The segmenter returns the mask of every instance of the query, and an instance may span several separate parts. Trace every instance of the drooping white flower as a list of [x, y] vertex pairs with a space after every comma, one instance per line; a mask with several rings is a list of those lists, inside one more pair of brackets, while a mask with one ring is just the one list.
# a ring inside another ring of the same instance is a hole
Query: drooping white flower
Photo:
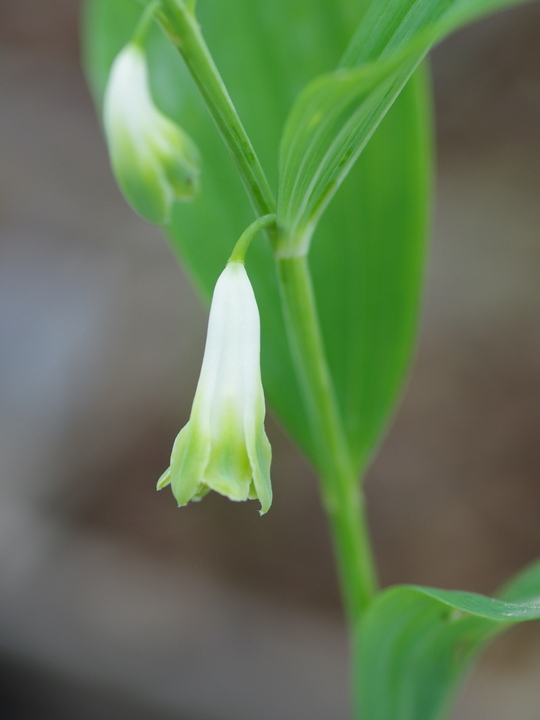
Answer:
[[254, 294], [243, 263], [230, 261], [216, 283], [211, 306], [206, 343], [202, 367], [189, 421], [179, 434], [173, 446], [170, 466], [158, 482], [158, 490], [170, 484], [179, 506], [203, 497], [210, 489], [237, 501], [257, 498], [261, 504], [261, 515], [269, 509], [272, 499], [270, 476], [271, 450], [264, 428], [265, 406], [260, 369], [260, 318]]
[[175, 123], [158, 110], [153, 101], [150, 90], [145, 52], [139, 44], [132, 42], [121, 51], [112, 65], [104, 97], [104, 124], [112, 167], [119, 185], [128, 201], [138, 213], [151, 222], [164, 224], [169, 221], [174, 200], [191, 200], [197, 191], [200, 163], [198, 150], [189, 136]]

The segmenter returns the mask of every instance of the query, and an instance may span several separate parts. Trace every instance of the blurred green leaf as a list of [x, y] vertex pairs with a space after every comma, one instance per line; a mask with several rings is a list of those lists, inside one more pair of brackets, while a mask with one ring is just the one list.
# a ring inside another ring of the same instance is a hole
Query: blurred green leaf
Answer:
[[[401, 384], [413, 342], [423, 262], [429, 197], [430, 139], [425, 77], [418, 75], [390, 111], [319, 225], [310, 262], [327, 354], [350, 444], [357, 460], [373, 447]], [[293, 101], [306, 82], [336, 66], [367, 4], [353, 0], [230, 0], [226, 3], [207, 0], [198, 4], [201, 26], [214, 57], [272, 184], [277, 184], [277, 159], [282, 128]], [[151, 34], [149, 45], [153, 90], [159, 107], [179, 122], [196, 141], [203, 155], [202, 192], [193, 203], [176, 205], [170, 237], [204, 295], [208, 297], [237, 237], [253, 217], [236, 171], [176, 50], [156, 31]], [[280, 307], [274, 261], [269, 249], [261, 239], [253, 244], [247, 263], [261, 311], [263, 381], [272, 407], [290, 434], [310, 457], [314, 458], [305, 414], [290, 358]], [[130, 0], [91, 0], [87, 4], [85, 28], [86, 66], [98, 105], [111, 61], [129, 37], [141, 9]]]
[[483, 646], [491, 639], [518, 622], [540, 618], [540, 561], [507, 586], [499, 600], [472, 593], [446, 591], [412, 586], [393, 587], [379, 594], [368, 611], [361, 626], [356, 649], [356, 701], [357, 718], [366, 720], [437, 720], [445, 711], [459, 681]]

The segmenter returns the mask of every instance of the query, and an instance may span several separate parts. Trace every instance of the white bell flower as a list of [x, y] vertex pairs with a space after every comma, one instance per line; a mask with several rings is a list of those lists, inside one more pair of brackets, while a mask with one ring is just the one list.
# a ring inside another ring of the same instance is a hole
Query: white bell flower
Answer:
[[128, 201], [137, 212], [150, 222], [165, 224], [169, 222], [174, 201], [192, 199], [197, 192], [200, 167], [199, 153], [191, 138], [175, 123], [158, 110], [153, 101], [150, 90], [146, 56], [142, 47], [133, 41], [121, 51], [112, 65], [104, 97], [104, 125], [112, 167], [119, 185]]
[[242, 262], [229, 262], [216, 284], [211, 305], [204, 358], [189, 421], [179, 434], [173, 446], [170, 466], [158, 482], [158, 490], [169, 484], [179, 506], [201, 498], [211, 489], [236, 501], [259, 499], [261, 506], [261, 514], [266, 513], [272, 502], [270, 475], [271, 449], [264, 428], [265, 406], [260, 369], [260, 322], [258, 309], [252, 287]]

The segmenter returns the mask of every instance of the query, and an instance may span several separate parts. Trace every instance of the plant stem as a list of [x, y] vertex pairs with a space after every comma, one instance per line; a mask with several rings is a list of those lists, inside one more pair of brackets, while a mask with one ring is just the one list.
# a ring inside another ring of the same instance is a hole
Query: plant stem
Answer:
[[259, 232], [272, 226], [275, 226], [276, 220], [276, 214], [268, 214], [257, 219], [246, 228], [236, 243], [230, 256], [228, 262], [239, 262], [244, 263], [246, 254], [252, 241]]
[[166, 26], [179, 50], [205, 101], [216, 125], [237, 166], [257, 216], [275, 213], [275, 200], [259, 160], [203, 38], [196, 19], [182, 0], [162, 0], [168, 22]]
[[312, 434], [317, 454], [317, 465], [321, 478], [323, 502], [329, 516], [345, 607], [351, 629], [356, 632], [359, 621], [370, 602], [376, 587], [375, 573], [362, 496], [355, 470], [351, 460], [326, 360], [306, 256], [279, 258], [278, 267], [282, 301], [292, 354], [311, 425]]
[[133, 36], [131, 42], [140, 46], [143, 46], [146, 37], [151, 24], [160, 6], [159, 0], [154, 0], [147, 5], [142, 13], [137, 25]]

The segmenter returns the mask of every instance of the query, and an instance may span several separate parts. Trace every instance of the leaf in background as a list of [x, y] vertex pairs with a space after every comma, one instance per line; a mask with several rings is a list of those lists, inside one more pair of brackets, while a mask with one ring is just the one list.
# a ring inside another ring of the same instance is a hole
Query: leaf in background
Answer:
[[[320, 225], [310, 261], [325, 343], [351, 445], [358, 460], [374, 444], [402, 381], [413, 340], [422, 268], [428, 202], [430, 137], [424, 78], [418, 75], [390, 111]], [[284, 121], [294, 100], [306, 82], [336, 66], [366, 5], [355, 0], [236, 0], [206, 0], [197, 5], [204, 35], [272, 184], [276, 184], [279, 143]], [[149, 47], [153, 89], [158, 106], [183, 126], [196, 142], [203, 156], [201, 194], [193, 203], [176, 205], [170, 238], [205, 296], [209, 295], [237, 237], [253, 217], [235, 169], [176, 50], [157, 31], [152, 34]], [[287, 430], [313, 460], [308, 427], [287, 344], [281, 313], [273, 256], [260, 239], [251, 246], [247, 266], [261, 310], [263, 382], [272, 407]], [[91, 0], [86, 7], [86, 64], [98, 104], [112, 59], [129, 37], [141, 10], [130, 0]]]
[[446, 591], [412, 586], [393, 587], [381, 593], [375, 600], [363, 620], [356, 650], [356, 676], [357, 718], [368, 720], [439, 720], [444, 712], [459, 681], [485, 643], [517, 622], [540, 618], [540, 563], [537, 562], [510, 584], [502, 595], [502, 601], [471, 593]]

